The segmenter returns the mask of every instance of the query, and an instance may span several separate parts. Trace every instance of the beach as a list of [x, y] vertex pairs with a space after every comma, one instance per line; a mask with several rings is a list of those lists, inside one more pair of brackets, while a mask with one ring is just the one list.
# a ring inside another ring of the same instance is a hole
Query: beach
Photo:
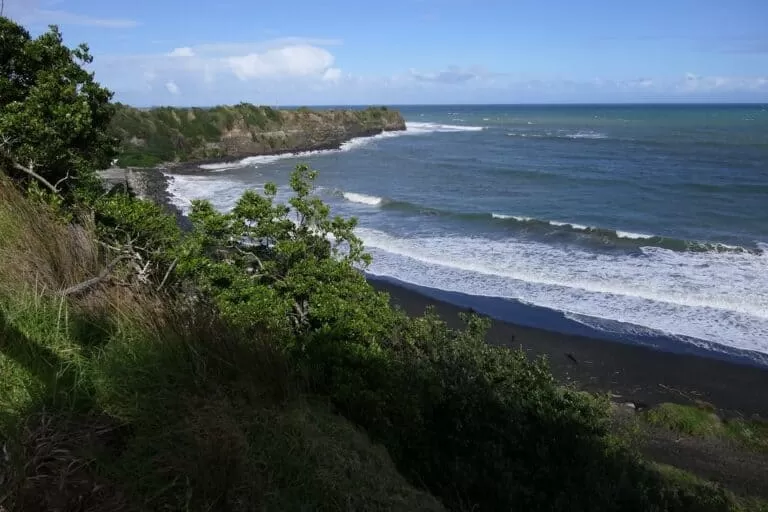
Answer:
[[[666, 352], [647, 347], [526, 327], [494, 319], [488, 334], [488, 343], [513, 348], [521, 348], [532, 357], [546, 356], [555, 377], [561, 382], [588, 391], [611, 394], [612, 400], [621, 403], [632, 402], [641, 407], [665, 402], [692, 403], [697, 400], [712, 404], [724, 414], [768, 417], [768, 395], [762, 391], [768, 388], [768, 370], [761, 368], [694, 354], [682, 354]], [[381, 279], [369, 278], [369, 282], [377, 289], [389, 294], [392, 302], [409, 314], [419, 315], [430, 305], [451, 326], [462, 326], [458, 314], [466, 309], [428, 296]]]

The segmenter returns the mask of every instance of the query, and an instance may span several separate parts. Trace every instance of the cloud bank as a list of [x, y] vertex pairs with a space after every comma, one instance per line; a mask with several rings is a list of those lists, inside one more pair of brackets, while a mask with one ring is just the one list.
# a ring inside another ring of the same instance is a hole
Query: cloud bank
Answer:
[[674, 75], [582, 80], [525, 78], [509, 73], [497, 73], [478, 66], [463, 67], [453, 66], [441, 69], [410, 69], [394, 74], [357, 74], [346, 71], [334, 52], [341, 41], [294, 37], [255, 42], [224, 42], [172, 47], [158, 53], [146, 55], [98, 56], [94, 65], [98, 80], [116, 91], [118, 100], [141, 105], [172, 104], [199, 104], [206, 105], [244, 101], [274, 105], [380, 103], [485, 103], [685, 101], [768, 101], [768, 76], [706, 76], [691, 72]]

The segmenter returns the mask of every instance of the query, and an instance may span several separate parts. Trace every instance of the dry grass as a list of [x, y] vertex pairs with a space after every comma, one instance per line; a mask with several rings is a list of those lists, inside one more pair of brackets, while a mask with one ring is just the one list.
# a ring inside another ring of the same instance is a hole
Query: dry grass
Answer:
[[120, 438], [122, 431], [110, 418], [93, 416], [67, 417], [42, 412], [28, 417], [22, 428], [20, 441], [8, 455], [7, 466], [10, 470], [6, 476], [6, 494], [0, 497], [0, 510], [4, 507], [11, 511], [55, 511], [66, 512], [127, 511], [129, 507], [121, 491], [112, 483], [99, 476], [95, 468], [96, 455], [97, 451], [108, 451]]
[[0, 231], [3, 235], [0, 241], [0, 283], [5, 293], [17, 291], [7, 287], [25, 283], [33, 284], [40, 291], [58, 291], [95, 276], [104, 266], [104, 260], [88, 220], [84, 219], [81, 225], [67, 224], [58, 219], [41, 205], [35, 205], [22, 196], [18, 189], [6, 179], [0, 177]]

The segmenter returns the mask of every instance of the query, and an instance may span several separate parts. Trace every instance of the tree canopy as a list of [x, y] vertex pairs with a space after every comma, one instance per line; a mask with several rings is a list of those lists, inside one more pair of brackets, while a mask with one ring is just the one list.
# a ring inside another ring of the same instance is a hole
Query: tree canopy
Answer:
[[85, 68], [93, 60], [85, 43], [71, 49], [65, 46], [60, 32], [55, 25], [37, 38], [32, 38], [28, 31], [8, 18], [0, 17], [0, 165], [15, 179], [29, 182], [33, 178], [46, 187], [63, 191], [71, 190], [77, 179], [85, 180], [91, 176], [93, 171], [107, 166], [116, 153], [116, 141], [107, 134], [107, 127], [115, 110], [111, 103], [112, 93], [94, 80], [94, 74]]

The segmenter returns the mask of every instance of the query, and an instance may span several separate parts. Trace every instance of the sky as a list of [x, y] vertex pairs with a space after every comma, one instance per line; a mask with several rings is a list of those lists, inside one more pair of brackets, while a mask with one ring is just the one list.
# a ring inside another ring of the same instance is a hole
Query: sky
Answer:
[[768, 102], [768, 0], [389, 0], [385, 2], [352, 0], [132, 0], [4, 0], [4, 14], [25, 26], [34, 36], [44, 32], [49, 24], [58, 25], [68, 46], [87, 42], [95, 59], [91, 66], [98, 81], [115, 92], [115, 100], [139, 106], [228, 104], [240, 102], [274, 105], [528, 103], [717, 102]]

